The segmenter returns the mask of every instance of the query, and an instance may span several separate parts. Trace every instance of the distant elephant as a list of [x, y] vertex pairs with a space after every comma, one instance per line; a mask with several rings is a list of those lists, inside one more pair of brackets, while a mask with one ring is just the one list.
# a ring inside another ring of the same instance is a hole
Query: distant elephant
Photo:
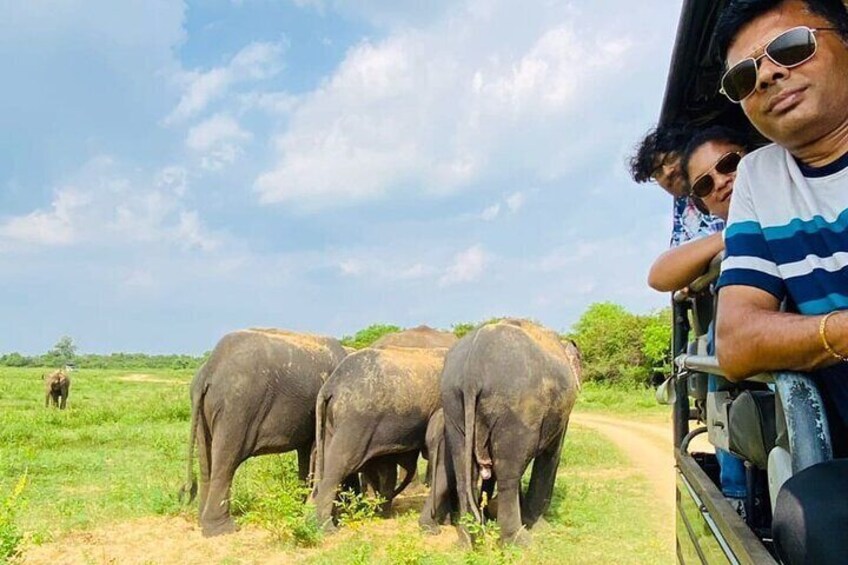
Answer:
[[[347, 477], [361, 472], [367, 482], [377, 484], [376, 489], [386, 501], [380, 509], [384, 516], [389, 514], [393, 498], [412, 480], [419, 452], [424, 446], [428, 420], [440, 405], [439, 383], [446, 347], [430, 347], [434, 344], [454, 343], [457, 339], [451, 334], [423, 327], [396, 334], [391, 340], [348, 356], [337, 368], [321, 389], [316, 404], [316, 481], [312, 495], [319, 520], [327, 530], [333, 530], [333, 502], [340, 486]], [[397, 464], [405, 470], [405, 476], [400, 486], [395, 486]]]
[[232, 532], [236, 528], [229, 511], [229, 497], [232, 480], [238, 466], [252, 456], [297, 450], [300, 480], [307, 480], [315, 431], [315, 402], [322, 384], [346, 355], [340, 343], [332, 338], [268, 329], [249, 329], [226, 334], [218, 343], [207, 360], [194, 377], [191, 387], [192, 418], [188, 457], [188, 480], [182, 491], [192, 499], [197, 491], [192, 462], [194, 444], [197, 443], [200, 472], [199, 514], [203, 535], [210, 536]]
[[[573, 342], [561, 342], [556, 334], [531, 322], [520, 320], [504, 320], [482, 327], [466, 335], [454, 346], [446, 357], [441, 386], [445, 422], [446, 474], [457, 497], [459, 512], [482, 522], [483, 515], [479, 505], [478, 480], [487, 482], [491, 496], [491, 479], [497, 484], [497, 515], [503, 541], [522, 544], [529, 543], [530, 537], [524, 528], [531, 529], [549, 507], [569, 417], [578, 394], [580, 365], [579, 352]], [[532, 459], [533, 467], [527, 491], [521, 492], [521, 477]], [[459, 529], [465, 543], [470, 542], [470, 536], [464, 528]]]
[[71, 382], [70, 377], [65, 371], [59, 369], [47, 375], [43, 375], [45, 390], [45, 407], [49, 407], [50, 405], [57, 406], [61, 409], [65, 409], [68, 397]]

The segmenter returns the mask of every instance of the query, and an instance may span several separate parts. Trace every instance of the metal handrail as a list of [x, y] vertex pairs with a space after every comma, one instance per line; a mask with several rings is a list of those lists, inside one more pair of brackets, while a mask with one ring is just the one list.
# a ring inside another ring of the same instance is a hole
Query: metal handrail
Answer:
[[679, 368], [687, 371], [707, 373], [722, 376], [726, 375], [719, 365], [717, 358], [713, 356], [682, 354], [675, 359], [675, 365]]

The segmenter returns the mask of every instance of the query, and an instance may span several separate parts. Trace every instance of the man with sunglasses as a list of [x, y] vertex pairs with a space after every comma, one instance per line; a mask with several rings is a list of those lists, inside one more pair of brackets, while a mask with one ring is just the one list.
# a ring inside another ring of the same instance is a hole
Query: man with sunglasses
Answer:
[[[848, 11], [841, 0], [731, 0], [716, 25], [716, 43], [728, 69], [721, 81], [721, 90], [733, 103], [739, 103], [752, 124], [773, 143], [746, 156], [739, 165], [725, 238], [726, 254], [722, 268], [717, 319], [717, 352], [721, 366], [731, 380], [740, 380], [767, 370], [808, 371], [818, 383], [826, 405], [835, 457], [848, 456], [848, 314], [841, 311], [848, 308]], [[779, 515], [803, 516], [787, 530], [808, 538], [802, 542], [779, 545], [781, 556], [790, 561], [828, 562], [845, 556], [826, 552], [834, 544], [818, 543], [833, 524], [848, 524], [848, 503], [822, 512], [804, 508], [806, 503], [782, 504], [779, 496], [775, 511], [775, 531], [781, 530]], [[800, 480], [786, 483], [785, 492], [805, 484]], [[816, 488], [815, 481], [799, 488]], [[792, 554], [800, 547], [809, 554]], [[779, 311], [785, 298], [788, 311]], [[813, 498], [827, 505], [827, 498]]]
[[719, 232], [724, 226], [724, 221], [709, 214], [692, 199], [688, 195], [683, 173], [681, 169], [681, 154], [691, 136], [691, 131], [681, 126], [661, 126], [649, 132], [639, 144], [629, 162], [631, 177], [638, 183], [654, 181], [674, 198], [672, 231], [670, 247], [675, 247], [688, 241], [701, 238]]

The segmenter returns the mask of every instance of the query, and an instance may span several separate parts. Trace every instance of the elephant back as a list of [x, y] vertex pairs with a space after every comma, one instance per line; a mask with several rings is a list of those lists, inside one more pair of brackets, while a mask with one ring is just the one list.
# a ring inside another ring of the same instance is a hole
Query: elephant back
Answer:
[[483, 328], [502, 326], [518, 328], [538, 346], [541, 351], [568, 365], [574, 374], [575, 378], [579, 378], [580, 353], [574, 341], [568, 340], [564, 341], [553, 331], [529, 320], [508, 318], [486, 326]]
[[447, 350], [443, 348], [421, 348], [386, 346], [379, 349], [367, 348], [349, 356], [342, 362], [325, 385], [325, 389], [335, 397], [337, 405], [358, 412], [386, 411], [398, 414], [413, 413], [431, 414], [438, 407], [440, 376]]

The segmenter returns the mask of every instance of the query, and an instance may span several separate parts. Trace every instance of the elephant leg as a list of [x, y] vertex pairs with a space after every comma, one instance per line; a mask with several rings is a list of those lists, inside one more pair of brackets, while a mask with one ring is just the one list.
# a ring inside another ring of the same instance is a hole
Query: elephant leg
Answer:
[[379, 506], [378, 511], [381, 517], [388, 518], [391, 516], [391, 509], [397, 483], [397, 465], [394, 457], [385, 457], [376, 465], [377, 487], [377, 493], [383, 502]]
[[483, 495], [485, 495], [486, 505], [483, 512], [486, 519], [497, 520], [497, 506], [498, 502], [495, 499], [495, 487], [497, 480], [496, 476], [493, 476], [482, 481], [481, 490], [481, 507], [482, 505]]
[[368, 483], [367, 479], [362, 481], [358, 473], [352, 473], [346, 477], [345, 477], [341, 484], [340, 491], [349, 491], [355, 494], [362, 494], [366, 492], [368, 487]]
[[59, 406], [60, 409], [63, 410], [66, 408], [67, 397], [65, 393], [61, 396], [61, 400]]
[[417, 472], [418, 457], [419, 453], [417, 450], [399, 455], [397, 459], [397, 464], [404, 472], [404, 477], [400, 484], [394, 489], [393, 498], [397, 497], [413, 480]]
[[522, 523], [529, 529], [540, 519], [550, 506], [565, 433], [565, 428], [560, 435], [543, 451], [534, 460], [531, 476], [527, 491], [521, 506]]
[[[439, 446], [439, 452], [435, 459], [435, 464], [430, 468], [431, 486], [419, 519], [419, 527], [426, 533], [436, 534], [440, 533], [440, 525], [446, 522], [451, 510], [451, 490], [449, 485], [444, 456], [444, 448], [443, 443]], [[431, 464], [435, 458], [431, 455]]]
[[359, 490], [358, 492], [366, 496], [377, 496], [379, 493], [379, 460], [371, 460], [366, 463], [356, 475], [359, 480]]
[[298, 477], [301, 482], [306, 482], [309, 478], [311, 463], [312, 444], [297, 448], [298, 468]]
[[510, 543], [524, 546], [530, 543], [530, 535], [523, 527], [521, 518], [520, 491], [520, 474], [498, 482], [498, 521], [501, 532], [501, 539], [503, 543]]
[[229, 438], [219, 436], [212, 438], [210, 455], [211, 459], [211, 470], [206, 503], [203, 509], [201, 517], [201, 525], [204, 536], [212, 536], [234, 532], [236, 528], [229, 511], [230, 507], [229, 499], [232, 480], [236, 470], [241, 461], [241, 445], [234, 449], [232, 445], [228, 445]]
[[334, 530], [333, 517], [333, 504], [342, 482], [348, 483], [352, 478], [359, 482], [355, 472], [363, 465], [362, 459], [367, 447], [367, 438], [361, 433], [355, 440], [346, 437], [341, 433], [335, 433], [325, 447], [325, 455], [321, 480], [317, 484], [314, 493], [314, 500], [318, 521], [326, 531], [330, 532]]

